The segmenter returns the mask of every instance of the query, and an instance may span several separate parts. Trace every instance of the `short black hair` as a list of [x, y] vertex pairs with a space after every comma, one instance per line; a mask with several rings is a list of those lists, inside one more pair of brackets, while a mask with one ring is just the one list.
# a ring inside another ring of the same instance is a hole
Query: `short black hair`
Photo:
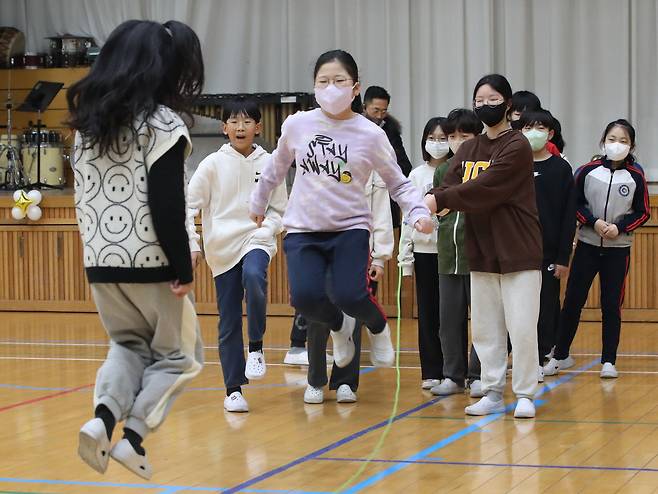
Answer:
[[390, 103], [391, 96], [383, 87], [377, 86], [371, 86], [367, 88], [367, 89], [364, 95], [364, 104], [368, 103], [374, 99], [383, 99]]
[[262, 117], [258, 105], [254, 99], [246, 97], [240, 97], [229, 100], [222, 105], [222, 115], [221, 119], [225, 123], [229, 118], [241, 115], [247, 116], [259, 123]]
[[509, 112], [513, 112], [517, 111], [521, 113], [525, 111], [535, 111], [541, 109], [541, 104], [540, 100], [537, 95], [529, 91], [525, 90], [521, 90], [514, 93], [512, 97], [512, 104]]
[[537, 110], [527, 110], [522, 113], [518, 121], [519, 130], [524, 128], [526, 126], [533, 126], [536, 124], [542, 125], [550, 130], [555, 130], [555, 120], [550, 112], [544, 109], [539, 109]]
[[458, 108], [452, 110], [448, 115], [442, 125], [442, 128], [447, 135], [458, 131], [466, 133], [471, 133], [477, 136], [482, 133], [484, 127], [481, 121], [472, 110], [465, 108]]
[[[423, 160], [428, 163], [433, 157], [426, 151], [425, 146], [428, 136], [439, 126], [443, 132], [447, 137], [447, 133], [444, 126], [446, 121], [446, 117], [431, 117], [427, 122], [424, 128], [421, 140], [421, 149]], [[448, 153], [447, 158], [451, 158], [453, 154], [451, 150]]]

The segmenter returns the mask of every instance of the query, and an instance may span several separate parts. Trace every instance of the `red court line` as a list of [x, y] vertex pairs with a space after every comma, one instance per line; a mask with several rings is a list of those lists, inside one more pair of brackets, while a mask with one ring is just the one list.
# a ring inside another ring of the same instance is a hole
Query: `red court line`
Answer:
[[16, 408], [46, 400], [79, 391], [86, 388], [93, 387], [95, 383], [91, 383], [66, 390], [32, 399], [16, 403], [8, 406], [0, 407], [0, 413]]

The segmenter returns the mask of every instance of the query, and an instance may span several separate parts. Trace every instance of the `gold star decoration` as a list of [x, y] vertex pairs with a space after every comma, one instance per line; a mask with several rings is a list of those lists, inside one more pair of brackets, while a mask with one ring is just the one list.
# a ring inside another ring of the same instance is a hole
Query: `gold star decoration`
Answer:
[[28, 208], [34, 201], [29, 198], [25, 192], [25, 191], [21, 190], [18, 198], [15, 202], [15, 207], [17, 207], [21, 209], [24, 216], [26, 213]]

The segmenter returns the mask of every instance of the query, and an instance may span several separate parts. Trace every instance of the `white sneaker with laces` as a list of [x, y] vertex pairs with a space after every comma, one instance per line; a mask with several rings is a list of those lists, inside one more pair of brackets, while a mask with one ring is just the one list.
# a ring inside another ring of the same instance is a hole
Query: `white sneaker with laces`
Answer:
[[609, 362], [605, 362], [602, 366], [600, 373], [600, 377], [606, 379], [613, 379], [618, 377], [618, 372], [616, 369], [615, 365]]
[[545, 376], [552, 376], [557, 375], [559, 371], [559, 367], [558, 360], [554, 358], [551, 358], [543, 367], [543, 372]]
[[441, 383], [434, 387], [430, 390], [433, 395], [444, 396], [461, 393], [464, 391], [464, 387], [459, 385], [449, 378], [445, 378]]
[[265, 376], [266, 372], [266, 364], [263, 352], [259, 351], [249, 352], [248, 355], [245, 367], [245, 378], [252, 380], [260, 380]]
[[146, 455], [139, 455], [133, 448], [129, 441], [124, 438], [114, 445], [110, 453], [110, 456], [126, 468], [137, 475], [147, 480], [151, 479], [152, 473], [152, 468]]
[[291, 347], [285, 355], [283, 363], [287, 365], [301, 365], [308, 366], [308, 352], [306, 348]]
[[505, 405], [503, 400], [497, 401], [493, 401], [486, 395], [477, 402], [472, 405], [465, 407], [465, 412], [467, 415], [480, 416], [505, 412]]
[[543, 383], [544, 381], [544, 367], [540, 365], [539, 364], [538, 371], [538, 383]]
[[424, 390], [429, 390], [434, 387], [439, 385], [442, 381], [439, 379], [424, 379], [426, 380], [422, 380], [421, 387]]
[[355, 403], [357, 400], [357, 395], [351, 390], [350, 386], [346, 384], [342, 384], [337, 388], [336, 393], [336, 399], [337, 403]]
[[355, 347], [353, 339], [353, 333], [355, 329], [356, 321], [353, 317], [343, 313], [343, 322], [341, 328], [337, 331], [331, 331], [330, 333], [333, 343], [333, 350], [334, 362], [337, 367], [344, 368], [351, 362], [355, 354]]
[[110, 456], [110, 443], [104, 423], [101, 418], [94, 418], [84, 424], [79, 433], [79, 442], [78, 453], [82, 460], [99, 473], [104, 473], [106, 472]]
[[236, 391], [227, 396], [224, 400], [224, 409], [229, 412], [248, 412], [249, 410], [248, 404], [246, 400], [243, 396], [241, 392]]
[[370, 340], [370, 359], [374, 367], [390, 367], [394, 364], [395, 358], [395, 351], [392, 344], [390, 329], [388, 323], [387, 323], [383, 331], [377, 334], [374, 334], [368, 329], [367, 333]]
[[470, 386], [470, 393], [469, 393], [471, 398], [480, 398], [484, 397], [484, 393], [482, 391], [481, 384], [481, 380], [478, 379], [471, 382], [469, 388]]
[[322, 404], [324, 400], [324, 393], [322, 388], [316, 388], [308, 384], [304, 394], [304, 402], [308, 404]]
[[514, 414], [514, 418], [535, 418], [535, 407], [533, 401], [527, 398], [520, 398], [517, 403]]

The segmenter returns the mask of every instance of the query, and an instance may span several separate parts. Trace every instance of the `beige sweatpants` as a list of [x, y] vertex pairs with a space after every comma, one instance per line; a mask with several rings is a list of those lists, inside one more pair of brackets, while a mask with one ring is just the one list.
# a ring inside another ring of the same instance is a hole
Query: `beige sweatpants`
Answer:
[[471, 291], [472, 333], [473, 343], [481, 362], [481, 380], [483, 392], [493, 391], [502, 394], [505, 388], [507, 365], [507, 336], [508, 332], [512, 345], [513, 370], [512, 375], [512, 389], [517, 398], [533, 398], [536, 391], [538, 378], [537, 349], [537, 328], [541, 283], [541, 270], [503, 274], [471, 272]]

